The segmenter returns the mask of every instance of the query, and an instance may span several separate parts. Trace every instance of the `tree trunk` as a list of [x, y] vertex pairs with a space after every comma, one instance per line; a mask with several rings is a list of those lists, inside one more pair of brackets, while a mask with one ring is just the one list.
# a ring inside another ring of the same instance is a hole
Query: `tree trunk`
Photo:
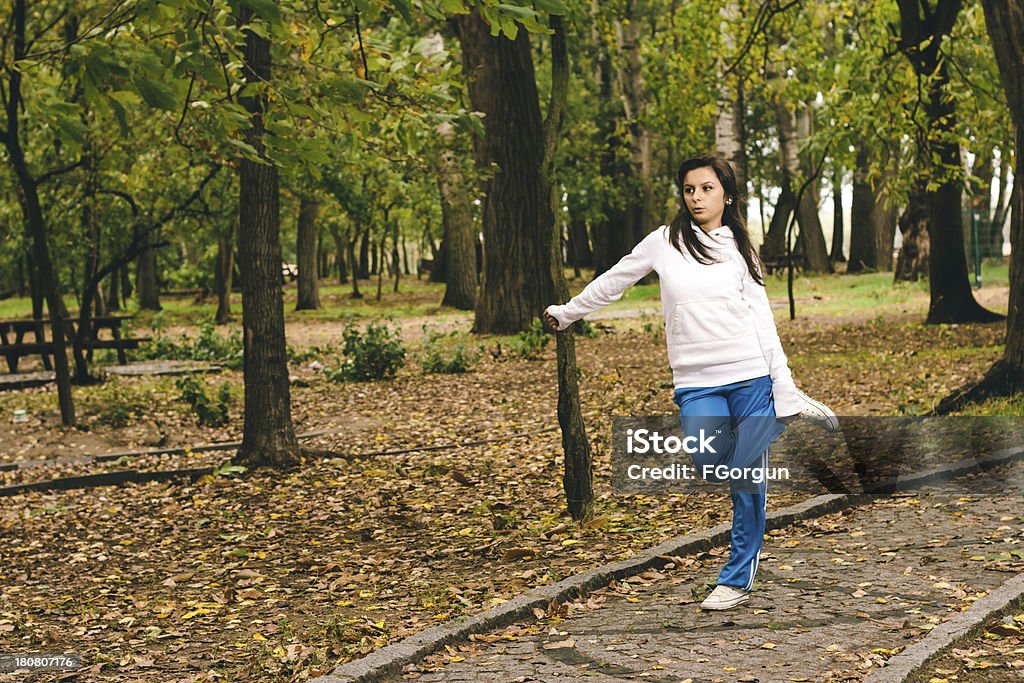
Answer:
[[747, 216], [747, 181], [748, 175], [744, 118], [744, 99], [743, 80], [736, 74], [724, 75], [726, 57], [732, 58], [735, 51], [735, 32], [731, 25], [739, 18], [739, 10], [736, 1], [728, 1], [720, 11], [722, 19], [719, 35], [722, 42], [722, 52], [717, 62], [719, 90], [718, 112], [715, 128], [715, 146], [717, 151], [731, 163], [735, 171], [737, 183], [740, 192], [739, 205], [742, 216]]
[[361, 235], [359, 250], [358, 273], [358, 278], [367, 279], [370, 277], [370, 258], [369, 254], [370, 248], [370, 243], [369, 228], [364, 228]]
[[99, 281], [94, 279], [100, 265], [100, 226], [94, 210], [94, 204], [98, 180], [96, 157], [89, 140], [82, 149], [83, 167], [85, 178], [80, 214], [80, 221], [85, 238], [87, 251], [83, 272], [77, 328], [72, 348], [75, 364], [74, 382], [80, 385], [90, 384], [96, 381], [89, 375], [89, 361], [86, 343], [92, 335], [92, 304], [97, 292]]
[[[262, 164], [243, 158], [239, 162], [239, 261], [243, 282], [242, 295], [244, 343], [244, 433], [237, 459], [250, 465], [284, 467], [297, 464], [300, 451], [291, 418], [282, 291], [280, 286], [281, 266], [279, 187], [278, 168], [267, 158]], [[270, 41], [245, 28], [246, 37], [243, 72], [247, 82], [270, 82]], [[267, 105], [266, 92], [238, 99], [249, 114], [252, 126], [244, 132], [245, 141], [263, 155], [264, 111]], [[238, 10], [238, 26], [245, 27], [253, 16], [251, 10], [242, 5]]]
[[847, 273], [857, 273], [865, 270], [880, 271], [892, 271], [892, 256], [896, 219], [893, 211], [885, 207], [881, 201], [874, 182], [869, 179], [869, 150], [863, 147], [857, 152], [853, 191], [853, 203], [851, 211], [851, 236], [850, 257], [847, 269]]
[[894, 281], [915, 281], [927, 275], [930, 249], [928, 222], [929, 221], [927, 195], [924, 186], [920, 183], [911, 190], [908, 205], [898, 221], [902, 236], [902, 245], [895, 268]]
[[230, 222], [227, 234], [218, 236], [217, 243], [217, 252], [215, 268], [215, 292], [217, 300], [217, 308], [215, 318], [216, 324], [226, 324], [232, 320], [231, 311], [231, 295], [234, 264], [234, 222]]
[[[70, 426], [76, 422], [71, 386], [70, 368], [67, 357], [64, 318], [66, 311], [47, 240], [47, 228], [38, 192], [37, 180], [30, 171], [20, 137], [20, 117], [22, 109], [21, 89], [23, 74], [21, 68], [10, 68], [5, 90], [6, 124], [3, 140], [18, 186], [20, 202], [28, 238], [32, 246], [32, 255], [40, 299], [45, 299], [51, 322], [54, 357], [54, 365], [62, 424]], [[18, 63], [26, 57], [26, 0], [13, 0], [10, 25], [13, 29], [13, 65]]]
[[[574, 332], [571, 328], [555, 335], [559, 383], [558, 418], [561, 431], [564, 457], [563, 489], [566, 497], [568, 511], [574, 520], [582, 522], [592, 517], [594, 505], [592, 453], [580, 406], [578, 386], [579, 373], [576, 362]], [[547, 206], [541, 209], [541, 218], [547, 230], [541, 244], [541, 256], [545, 254], [558, 302], [570, 298], [562, 264], [560, 237], [556, 219], [558, 202], [555, 162], [559, 140], [562, 134], [569, 82], [569, 62], [563, 17], [552, 15], [552, 86], [548, 112], [543, 131], [543, 151], [539, 176], [548, 198]]]
[[393, 290], [394, 294], [399, 292], [399, 283], [401, 272], [401, 268], [399, 248], [399, 239], [400, 239], [398, 222], [395, 220], [392, 236], [392, 245], [391, 254], [392, 260], [394, 281]]
[[588, 226], [584, 219], [570, 216], [568, 224], [568, 247], [567, 252], [570, 257], [575, 277], [580, 277], [580, 268], [589, 267], [593, 264], [593, 255], [588, 236]]
[[318, 290], [319, 272], [317, 260], [317, 222], [319, 211], [319, 203], [306, 196], [301, 196], [297, 232], [298, 290], [296, 310], [314, 310], [320, 308], [319, 294]]
[[141, 252], [137, 260], [136, 281], [136, 292], [140, 309], [158, 311], [162, 309], [159, 299], [159, 291], [157, 279], [157, 264], [155, 248], [148, 248]]
[[109, 312], [116, 312], [121, 310], [121, 292], [120, 288], [121, 274], [121, 267], [112, 273], [108, 278], [108, 282], [106, 300], [106, 307]]
[[442, 144], [437, 165], [437, 181], [440, 194], [444, 233], [443, 242], [447, 254], [446, 287], [442, 305], [462, 310], [471, 310], [475, 309], [478, 283], [477, 279], [475, 246], [477, 230], [472, 215], [469, 192], [452, 148], [455, 141], [454, 128], [445, 122], [436, 129]]
[[949, 80], [948, 66], [941, 50], [943, 39], [952, 29], [963, 0], [948, 0], [937, 3], [934, 9], [921, 0], [898, 0], [901, 19], [899, 46], [919, 77], [927, 81], [927, 90], [923, 104], [928, 123], [927, 138], [918, 140], [919, 161], [943, 176], [937, 188], [927, 193], [930, 237], [929, 281], [931, 297], [926, 324], [973, 322], [989, 322], [1001, 320], [1003, 316], [984, 309], [973, 297], [967, 268], [961, 210], [961, 182], [944, 169], [962, 168], [960, 148], [956, 141], [958, 126], [954, 100], [947, 91]]
[[339, 226], [334, 222], [330, 227], [330, 233], [334, 242], [335, 248], [335, 257], [338, 281], [338, 285], [343, 285], [348, 283], [348, 272], [347, 263], [348, 241], [347, 232], [343, 233]]
[[988, 30], [1015, 130], [1015, 189], [1011, 196], [1009, 299], [1006, 342], [1003, 357], [990, 367], [982, 379], [955, 391], [941, 401], [934, 412], [943, 413], [958, 409], [967, 402], [983, 400], [989, 397], [1013, 395], [1024, 390], [1024, 195], [1017, 180], [1024, 172], [1024, 96], [1024, 9], [1021, 3], [998, 0], [982, 0]]
[[356, 299], [361, 299], [363, 296], [359, 290], [358, 279], [356, 268], [357, 261], [355, 251], [355, 240], [354, 237], [348, 240], [347, 244], [348, 256], [348, 260], [353, 266], [352, 279], [351, 277], [352, 291], [349, 298]]
[[541, 211], [550, 211], [548, 188], [542, 186], [539, 170], [543, 145], [543, 134], [528, 31], [519, 31], [515, 40], [491, 36], [489, 28], [476, 9], [453, 20], [462, 45], [463, 62], [473, 109], [484, 113], [485, 136], [477, 142], [476, 157], [481, 169], [496, 163], [499, 171], [487, 181], [483, 210], [483, 228], [485, 244], [483, 276], [473, 331], [480, 333], [508, 334], [529, 329], [530, 325], [556, 297], [548, 253], [542, 247], [550, 242], [552, 227], [541, 220]]
[[[815, 168], [815, 160], [811, 158], [809, 152], [799, 156], [803, 191], [799, 198], [798, 219], [805, 269], [812, 272], [832, 273], [832, 266], [828, 253], [818, 211], [818, 188], [820, 169]], [[809, 139], [813, 132], [813, 111], [810, 105], [804, 105], [799, 108], [796, 115], [797, 148], [805, 140]]]
[[831, 250], [831, 259], [833, 263], [845, 262], [846, 258], [844, 254], [844, 206], [842, 188], [844, 170], [837, 162], [833, 169], [833, 230]]

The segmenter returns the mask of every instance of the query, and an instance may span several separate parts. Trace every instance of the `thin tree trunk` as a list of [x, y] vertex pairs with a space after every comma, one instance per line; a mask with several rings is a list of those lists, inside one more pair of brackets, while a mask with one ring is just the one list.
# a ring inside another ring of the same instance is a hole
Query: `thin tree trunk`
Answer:
[[370, 248], [370, 244], [369, 227], [363, 229], [361, 235], [359, 251], [359, 260], [358, 277], [362, 279], [368, 279], [371, 273], [370, 266], [370, 258], [369, 254]]
[[[282, 292], [280, 287], [281, 267], [279, 188], [278, 169], [269, 159], [261, 163], [242, 158], [239, 162], [239, 261], [243, 282], [242, 290], [244, 345], [244, 432], [237, 459], [250, 465], [284, 467], [297, 464], [300, 451], [291, 417]], [[247, 82], [269, 82], [271, 78], [270, 41], [245, 27], [252, 18], [252, 11], [243, 5], [238, 10], [238, 25], [244, 29], [246, 38], [243, 71]], [[250, 115], [251, 127], [245, 131], [245, 141], [263, 155], [264, 114], [267, 104], [264, 92], [238, 100]]]
[[215, 292], [217, 300], [217, 308], [215, 318], [216, 324], [226, 324], [232, 320], [231, 309], [231, 295], [234, 264], [234, 236], [235, 228], [233, 220], [229, 225], [227, 234], [218, 236], [217, 244], [218, 248], [215, 267]]
[[314, 310], [320, 308], [318, 285], [319, 277], [317, 258], [317, 221], [319, 213], [319, 203], [308, 196], [301, 196], [297, 233], [298, 289], [296, 310]]
[[[475, 309], [478, 283], [477, 279], [475, 246], [477, 229], [472, 214], [469, 192], [452, 148], [455, 141], [454, 128], [449, 123], [442, 123], [436, 130], [442, 144], [437, 164], [437, 182], [440, 194], [444, 232], [443, 242], [447, 257], [445, 279], [446, 286], [442, 305], [462, 310], [471, 310]], [[434, 276], [432, 268], [431, 281]]]
[[121, 269], [119, 268], [112, 273], [108, 278], [107, 294], [106, 299], [106, 307], [109, 312], [121, 311], [121, 292], [120, 288], [121, 274]]
[[156, 248], [147, 248], [141, 252], [137, 259], [136, 282], [136, 290], [139, 307], [144, 310], [152, 310], [157, 311], [162, 310], [158, 292]]
[[833, 170], [833, 230], [831, 252], [832, 263], [845, 262], [846, 258], [844, 254], [844, 205], [842, 193], [843, 169], [837, 162]]
[[[575, 521], [584, 521], [592, 517], [594, 505], [592, 453], [580, 405], [578, 385], [579, 374], [576, 361], [574, 333], [571, 328], [556, 335], [556, 347], [559, 383], [558, 418], [561, 431], [564, 456], [563, 486], [570, 515]], [[558, 143], [562, 133], [569, 83], [569, 61], [563, 17], [552, 15], [552, 87], [547, 117], [543, 130], [543, 151], [540, 170], [541, 186], [547, 191], [548, 205], [541, 212], [541, 218], [547, 229], [541, 245], [541, 253], [547, 255], [548, 266], [558, 300], [563, 301], [570, 297], [564, 275], [559, 234], [556, 220], [558, 201], [555, 162]]]
[[359, 290], [358, 279], [357, 263], [355, 251], [355, 238], [353, 237], [347, 241], [348, 260], [353, 266], [351, 279], [352, 287], [350, 298], [355, 299], [360, 299], [364, 297]]

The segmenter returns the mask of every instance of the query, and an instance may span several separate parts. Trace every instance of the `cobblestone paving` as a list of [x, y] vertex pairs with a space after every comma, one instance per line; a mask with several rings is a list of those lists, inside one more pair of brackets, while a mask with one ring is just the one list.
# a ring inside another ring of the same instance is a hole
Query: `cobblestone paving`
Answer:
[[[547, 616], [484, 636], [495, 643], [475, 642], [436, 655], [391, 680], [504, 682], [578, 680], [599, 682], [637, 680], [658, 683], [748, 681], [852, 681], [864, 678], [888, 658], [1023, 569], [1024, 561], [1011, 551], [1024, 551], [1024, 516], [1020, 492], [966, 493], [962, 483], [879, 499], [871, 504], [800, 523], [773, 533], [766, 542], [753, 595], [746, 606], [723, 612], [701, 612], [698, 607], [724, 560], [726, 549], [721, 548], [590, 594], [587, 599], [563, 607], [565, 618]], [[1024, 465], [1016, 463], [982, 477], [985, 486], [1020, 480]]]

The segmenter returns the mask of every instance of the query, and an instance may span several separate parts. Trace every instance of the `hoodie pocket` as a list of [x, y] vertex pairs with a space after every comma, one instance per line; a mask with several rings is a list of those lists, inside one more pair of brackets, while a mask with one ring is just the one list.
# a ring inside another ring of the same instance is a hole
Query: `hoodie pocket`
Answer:
[[736, 338], [752, 333], [747, 315], [748, 309], [744, 302], [723, 298], [697, 300], [676, 304], [671, 327], [672, 341], [678, 344], [696, 344]]

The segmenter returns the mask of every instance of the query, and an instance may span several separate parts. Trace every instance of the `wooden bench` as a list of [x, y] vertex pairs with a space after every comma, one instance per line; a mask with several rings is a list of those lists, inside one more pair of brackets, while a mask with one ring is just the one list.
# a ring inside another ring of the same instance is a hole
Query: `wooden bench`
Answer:
[[[54, 352], [53, 342], [46, 339], [47, 331], [50, 327], [50, 319], [14, 319], [12, 320], [0, 320], [0, 355], [5, 356], [10, 373], [16, 373], [19, 362], [22, 357], [36, 355], [41, 356], [44, 368], [49, 371], [53, 368], [50, 357]], [[90, 320], [91, 333], [84, 344], [87, 359], [91, 362], [94, 349], [116, 349], [120, 364], [127, 364], [126, 350], [135, 350], [143, 343], [150, 341], [150, 337], [124, 338], [121, 333], [121, 326], [125, 320], [129, 320], [134, 316], [126, 315], [93, 316]], [[76, 336], [77, 318], [67, 318], [65, 334], [72, 344], [77, 343]], [[105, 329], [110, 331], [111, 339], [100, 339], [100, 331]], [[25, 342], [24, 338], [27, 332], [32, 332], [35, 337], [35, 342]], [[13, 340], [8, 336], [14, 334]]]
[[[49, 324], [49, 320], [41, 319], [12, 319], [10, 320], [0, 320], [0, 351], [6, 358], [9, 372], [16, 373], [20, 357], [32, 355], [41, 355], [45, 370], [51, 370], [52, 366], [49, 355], [53, 352], [52, 344], [46, 340], [46, 328]], [[27, 332], [33, 333], [36, 342], [24, 342], [24, 337]], [[8, 336], [13, 333], [13, 340]]]
[[[87, 360], [92, 361], [94, 349], [116, 349], [119, 363], [123, 365], [127, 363], [126, 350], [136, 350], [140, 344], [151, 341], [150, 337], [123, 338], [121, 334], [121, 327], [124, 321], [133, 319], [132, 315], [103, 315], [90, 318], [90, 329], [91, 333], [85, 343], [85, 347]], [[76, 327], [78, 323], [78, 318], [68, 318], [66, 321], [68, 338], [76, 342]], [[111, 339], [100, 339], [99, 332], [104, 329], [110, 330]]]

